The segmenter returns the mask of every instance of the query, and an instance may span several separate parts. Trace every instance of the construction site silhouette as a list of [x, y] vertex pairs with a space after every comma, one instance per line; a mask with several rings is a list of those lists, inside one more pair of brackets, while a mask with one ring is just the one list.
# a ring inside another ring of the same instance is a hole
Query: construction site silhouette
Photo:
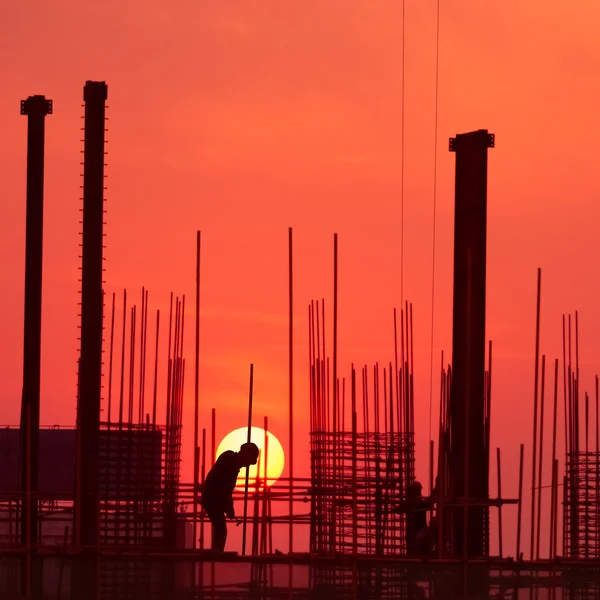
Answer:
[[[166, 350], [159, 358], [161, 314], [156, 312], [156, 337], [148, 339], [148, 290], [143, 288], [137, 305], [125, 290], [122, 297], [123, 331], [115, 331], [116, 296], [105, 297], [104, 246], [105, 137], [108, 85], [90, 80], [84, 86], [80, 344], [76, 428], [40, 428], [40, 407], [45, 121], [53, 112], [52, 100], [34, 95], [21, 102], [21, 114], [28, 118], [23, 385], [20, 427], [0, 430], [1, 594], [4, 598], [102, 599], [275, 598], [429, 599], [522, 598], [546, 590], [539, 598], [575, 599], [600, 598], [600, 453], [598, 447], [598, 381], [596, 377], [595, 435], [589, 435], [590, 399], [579, 387], [579, 365], [571, 363], [572, 318], [564, 319], [563, 339], [570, 349], [563, 357], [566, 455], [563, 473], [556, 455], [559, 360], [554, 365], [552, 457], [543, 456], [545, 356], [539, 357], [541, 270], [537, 272], [537, 309], [530, 556], [524, 556], [522, 518], [524, 445], [520, 445], [519, 495], [513, 499], [501, 496], [501, 449], [492, 450], [492, 342], [486, 339], [487, 179], [489, 153], [496, 138], [485, 129], [459, 134], [449, 141], [449, 152], [455, 155], [454, 268], [452, 365], [440, 360], [440, 420], [428, 447], [418, 449], [421, 460], [429, 460], [429, 482], [416, 480], [413, 305], [407, 301], [393, 313], [395, 351], [389, 363], [350, 368], [350, 378], [341, 377], [338, 362], [338, 234], [333, 234], [332, 303], [314, 299], [308, 307], [309, 372], [294, 354], [293, 230], [288, 230], [289, 398], [288, 475], [267, 486], [268, 443], [261, 452], [250, 437], [253, 422], [254, 364], [249, 364], [248, 438], [242, 447], [216, 455], [214, 407], [210, 424], [199, 422], [200, 231], [196, 231], [196, 267], [194, 387], [194, 480], [185, 482], [180, 475], [186, 362], [184, 348], [186, 298], [171, 295]], [[294, 382], [300, 372], [309, 377], [310, 424], [310, 477], [294, 477]], [[508, 505], [515, 505], [517, 544], [509, 550], [502, 542]], [[549, 516], [541, 517], [542, 469], [549, 463], [552, 473]], [[241, 526], [242, 546], [227, 544], [227, 518]], [[497, 512], [499, 553], [490, 551], [490, 512]], [[490, 460], [497, 460], [497, 495], [490, 492]], [[157, 390], [158, 368], [167, 369], [167, 390]], [[540, 548], [540, 530], [550, 529], [549, 548]], [[276, 528], [288, 548], [276, 548], [273, 533]], [[304, 549], [295, 540], [301, 530], [309, 541]], [[248, 466], [257, 465], [257, 477], [250, 482]], [[239, 474], [246, 477], [243, 489], [235, 488]], [[325, 319], [334, 335], [326, 335]], [[154, 369], [153, 383], [145, 374]]]

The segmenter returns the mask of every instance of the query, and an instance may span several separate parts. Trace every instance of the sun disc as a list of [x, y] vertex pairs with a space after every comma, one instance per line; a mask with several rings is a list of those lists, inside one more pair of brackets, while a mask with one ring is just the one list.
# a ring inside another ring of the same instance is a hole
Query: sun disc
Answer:
[[[250, 466], [248, 480], [250, 489], [254, 489], [257, 484], [257, 471], [259, 487], [263, 487], [265, 479], [268, 487], [273, 485], [282, 474], [285, 462], [285, 456], [283, 448], [278, 439], [270, 432], [258, 427], [251, 427], [251, 442], [257, 445], [259, 449], [259, 457], [257, 465]], [[238, 452], [241, 446], [247, 442], [248, 429], [244, 427], [232, 431], [223, 438], [218, 447], [217, 456], [228, 450]], [[241, 468], [236, 484], [236, 489], [245, 489], [246, 468]]]

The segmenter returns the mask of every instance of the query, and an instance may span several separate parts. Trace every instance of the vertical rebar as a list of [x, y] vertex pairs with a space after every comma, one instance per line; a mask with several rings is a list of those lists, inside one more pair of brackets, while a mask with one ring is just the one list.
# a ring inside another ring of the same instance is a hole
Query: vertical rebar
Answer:
[[540, 544], [541, 522], [541, 511], [542, 481], [543, 451], [544, 414], [545, 381], [545, 355], [542, 355], [541, 376], [541, 387], [540, 410], [540, 428], [539, 451], [538, 486], [537, 524], [536, 553], [536, 557], [539, 561], [540, 555]]
[[[288, 231], [288, 273], [289, 277], [288, 286], [288, 333], [289, 337], [288, 376], [289, 412], [289, 492], [289, 551], [290, 557], [288, 586], [291, 594], [293, 571], [291, 556], [293, 552], [293, 514], [294, 510], [293, 501], [293, 488], [294, 480], [293, 461], [294, 455], [293, 450], [294, 446], [293, 429], [293, 235], [291, 226]], [[267, 471], [267, 466], [265, 461], [265, 474]]]
[[532, 561], [534, 557], [535, 525], [536, 521], [535, 516], [535, 479], [536, 471], [537, 449], [538, 399], [539, 351], [540, 323], [540, 306], [541, 284], [541, 268], [538, 268], [537, 289], [536, 322], [535, 357], [534, 397], [533, 445], [532, 480], [531, 521], [531, 533], [530, 558]]
[[196, 243], [196, 272], [195, 317], [195, 370], [194, 393], [194, 446], [195, 450], [194, 461], [194, 475], [193, 510], [194, 514], [193, 529], [193, 548], [196, 549], [197, 535], [197, 511], [198, 507], [197, 498], [198, 493], [197, 484], [197, 479], [199, 467], [199, 457], [198, 453], [199, 435], [199, 359], [200, 319], [200, 268], [201, 246], [201, 232], [197, 230]]
[[140, 358], [139, 381], [138, 413], [138, 424], [143, 424], [143, 415], [144, 407], [143, 392], [144, 384], [143, 386], [144, 370], [144, 354], [145, 342], [144, 338], [145, 330], [144, 323], [145, 325], [146, 307], [145, 303], [146, 297], [145, 289], [142, 285], [141, 304], [140, 333]]
[[413, 325], [413, 306], [412, 302], [409, 306], [409, 322], [407, 325], [407, 330], [410, 334], [410, 400], [410, 411], [409, 432], [414, 434], [414, 388], [413, 384], [414, 378], [414, 348]]
[[352, 541], [353, 547], [353, 593], [355, 593], [357, 588], [357, 565], [356, 561], [358, 552], [358, 501], [357, 478], [357, 424], [356, 401], [356, 386], [354, 365], [352, 367], [352, 491], [353, 505], [352, 509], [353, 531], [353, 537]]
[[[398, 415], [398, 431], [401, 432], [402, 414], [402, 393], [400, 389], [398, 361], [398, 345], [397, 322], [397, 312], [395, 307], [393, 313], [394, 339], [394, 373], [395, 393]], [[403, 336], [401, 333], [402, 362], [403, 360]], [[390, 389], [390, 395], [394, 394], [393, 393], [392, 389]]]
[[144, 341], [142, 351], [143, 351], [142, 360], [143, 359], [141, 381], [142, 391], [141, 395], [142, 401], [142, 409], [140, 422], [143, 423], [146, 412], [145, 405], [146, 377], [147, 340], [148, 318], [148, 290], [145, 291], [145, 307], [143, 325], [143, 329]]
[[[247, 521], [248, 496], [249, 480], [249, 467], [246, 466], [244, 499], [244, 518], [243, 523], [242, 546], [242, 555], [245, 555], [246, 545]], [[251, 442], [252, 413], [253, 395], [253, 364], [250, 364], [250, 371], [249, 397], [248, 408], [248, 416], [247, 439], [247, 443]]]
[[[129, 392], [128, 415], [128, 424], [133, 424], [134, 383], [135, 363], [135, 342], [137, 319], [137, 308], [135, 304], [131, 309], [131, 322], [130, 345], [129, 383]], [[130, 427], [129, 431], [131, 431]]]
[[211, 468], [216, 461], [216, 409], [212, 407], [211, 420]]
[[502, 518], [502, 502], [501, 479], [501, 461], [500, 448], [497, 448], [497, 476], [498, 498], [498, 517], [499, 539], [499, 555], [501, 559], [503, 555], [503, 546], [502, 539], [503, 541]]
[[554, 465], [556, 458], [557, 424], [558, 391], [558, 375], [559, 363], [558, 359], [555, 359], [554, 388], [553, 417], [552, 457], [553, 478], [552, 489], [551, 530], [550, 549], [551, 547], [550, 555], [551, 559], [553, 556], [552, 551], [555, 546], [555, 540], [557, 533], [555, 526], [556, 524], [556, 515], [558, 508], [554, 501], [555, 499], [554, 486], [556, 486], [557, 482], [554, 478]]
[[524, 452], [524, 444], [520, 444], [520, 449], [519, 483], [518, 504], [517, 529], [516, 554], [516, 559], [519, 560], [521, 559], [520, 543], [521, 543], [521, 523], [522, 511], [523, 489], [523, 474]]
[[567, 373], [566, 350], [566, 341], [565, 318], [564, 313], [562, 316], [562, 323], [563, 369], [563, 393], [564, 415], [564, 419], [565, 455], [567, 455], [569, 451], [569, 438], [568, 431], [569, 423], [568, 406], [567, 383]]
[[[338, 374], [337, 370], [338, 354], [338, 234], [334, 233], [334, 240], [333, 275], [333, 366], [332, 364], [334, 388], [337, 389], [338, 383]], [[332, 444], [333, 464], [333, 483], [332, 506], [333, 538], [331, 541], [331, 548], [334, 553], [337, 548], [337, 530], [336, 525], [337, 511], [338, 465], [337, 461], [338, 447], [338, 436], [334, 429]], [[333, 420], [336, 427], [339, 431], [338, 420], [338, 406], [339, 398], [337, 394], [334, 395], [338, 401], [334, 401], [333, 408]]]
[[108, 394], [107, 407], [107, 419], [108, 427], [110, 430], [111, 416], [112, 385], [113, 363], [114, 330], [115, 318], [115, 298], [116, 294], [113, 292], [112, 298], [111, 321], [110, 339], [109, 362]]
[[153, 397], [152, 420], [152, 427], [154, 431], [156, 428], [157, 400], [158, 378], [158, 372], [159, 342], [160, 320], [160, 310], [157, 310], [156, 329], [155, 363], [154, 368], [154, 382]]
[[555, 507], [554, 524], [554, 536], [553, 557], [556, 558], [557, 552], [557, 540], [558, 512], [558, 458], [554, 462], [554, 483], [555, 481], [554, 490], [554, 503]]
[[[201, 473], [200, 475], [201, 479], [203, 485], [204, 483], [206, 471], [206, 428], [202, 428], [202, 458]], [[200, 527], [200, 550], [204, 550], [204, 511], [201, 512]], [[202, 566], [201, 569], [202, 572]]]
[[596, 529], [595, 533], [596, 541], [596, 558], [600, 558], [600, 450], [599, 427], [600, 423], [599, 414], [599, 383], [598, 374], [595, 377], [595, 441], [596, 463], [595, 475], [596, 487], [596, 504], [595, 508], [596, 512]]

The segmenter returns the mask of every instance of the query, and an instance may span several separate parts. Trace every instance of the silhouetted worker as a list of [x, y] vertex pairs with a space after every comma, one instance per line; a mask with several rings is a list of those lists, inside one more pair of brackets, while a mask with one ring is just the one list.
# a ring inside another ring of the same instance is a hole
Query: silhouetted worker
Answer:
[[[429, 524], [426, 528], [421, 530], [417, 536], [417, 545], [419, 554], [425, 554], [429, 555], [433, 554], [438, 544], [439, 526], [437, 515], [432, 513]], [[432, 510], [437, 507], [440, 500], [440, 489], [439, 476], [436, 476], [435, 483], [430, 495], [429, 499], [423, 499], [424, 502], [428, 504], [428, 508]]]
[[433, 508], [432, 500], [422, 497], [422, 485], [417, 481], [413, 481], [408, 485], [406, 502], [405, 500], [395, 512], [404, 512], [406, 515], [406, 543], [407, 555], [411, 556], [429, 554], [429, 535], [425, 535], [429, 530], [427, 523], [426, 513]]
[[212, 525], [212, 551], [224, 552], [227, 535], [226, 517], [235, 518], [233, 499], [233, 494], [240, 469], [257, 463], [259, 452], [258, 447], [253, 443], [246, 443], [241, 446], [240, 452], [226, 451], [221, 454], [209, 472], [202, 487], [201, 504], [204, 508]]
[[437, 517], [433, 516], [430, 520], [429, 525], [425, 528], [421, 530], [417, 536], [416, 545], [418, 555], [431, 555], [434, 553], [437, 546], [438, 538], [438, 532], [439, 530]]
[[440, 482], [439, 481], [439, 475], [437, 475], [435, 479], [434, 486], [430, 493], [430, 497], [436, 504], [439, 500], [440, 489], [439, 486]]

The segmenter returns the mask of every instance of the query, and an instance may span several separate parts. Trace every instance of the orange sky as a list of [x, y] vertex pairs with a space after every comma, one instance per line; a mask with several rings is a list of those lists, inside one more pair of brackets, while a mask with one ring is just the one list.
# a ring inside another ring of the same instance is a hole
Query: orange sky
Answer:
[[[107, 294], [128, 289], [137, 304], [142, 284], [150, 290], [150, 310], [168, 310], [169, 291], [188, 296], [187, 357], [192, 360], [195, 230], [203, 234], [201, 399], [203, 428], [211, 407], [218, 406], [218, 437], [244, 424], [249, 362], [255, 362], [256, 419], [268, 413], [272, 430], [287, 448], [287, 226], [294, 227], [296, 325], [296, 471], [302, 475], [308, 468], [306, 307], [311, 298], [331, 299], [333, 231], [340, 239], [340, 367], [392, 359], [392, 308], [400, 305], [402, 2], [387, 0], [239, 1], [158, 3], [108, 0], [100, 4], [58, 0], [54, 2], [13, 3], [1, 17], [0, 106], [1, 235], [0, 304], [0, 423], [18, 424], [21, 379], [24, 270], [26, 119], [19, 115], [19, 100], [41, 93], [54, 100], [54, 114], [47, 119], [42, 374], [42, 423], [73, 424], [76, 388], [80, 156], [82, 87], [86, 79], [108, 82]], [[484, 127], [496, 134], [496, 148], [490, 152], [488, 246], [488, 335], [494, 342], [494, 398], [492, 444], [503, 446], [504, 494], [516, 496], [518, 444], [524, 441], [530, 470], [536, 269], [543, 267], [542, 350], [552, 360], [560, 354], [561, 313], [580, 311], [580, 354], [583, 387], [590, 391], [599, 366], [596, 257], [600, 253], [596, 200], [600, 191], [593, 155], [600, 132], [598, 120], [600, 45], [597, 35], [600, 7], [593, 1], [543, 2], [456, 0], [441, 3], [436, 296], [434, 364], [451, 349], [453, 197], [454, 156], [446, 150], [450, 135]], [[415, 304], [415, 339], [418, 473], [425, 478], [429, 412], [429, 390], [435, 82], [435, 1], [406, 1], [404, 212], [404, 295]], [[187, 424], [193, 415], [193, 379], [189, 364], [185, 399]], [[191, 458], [192, 428], [184, 436], [186, 457]], [[513, 553], [512, 535], [504, 541]], [[192, 474], [189, 459], [183, 473]]]

